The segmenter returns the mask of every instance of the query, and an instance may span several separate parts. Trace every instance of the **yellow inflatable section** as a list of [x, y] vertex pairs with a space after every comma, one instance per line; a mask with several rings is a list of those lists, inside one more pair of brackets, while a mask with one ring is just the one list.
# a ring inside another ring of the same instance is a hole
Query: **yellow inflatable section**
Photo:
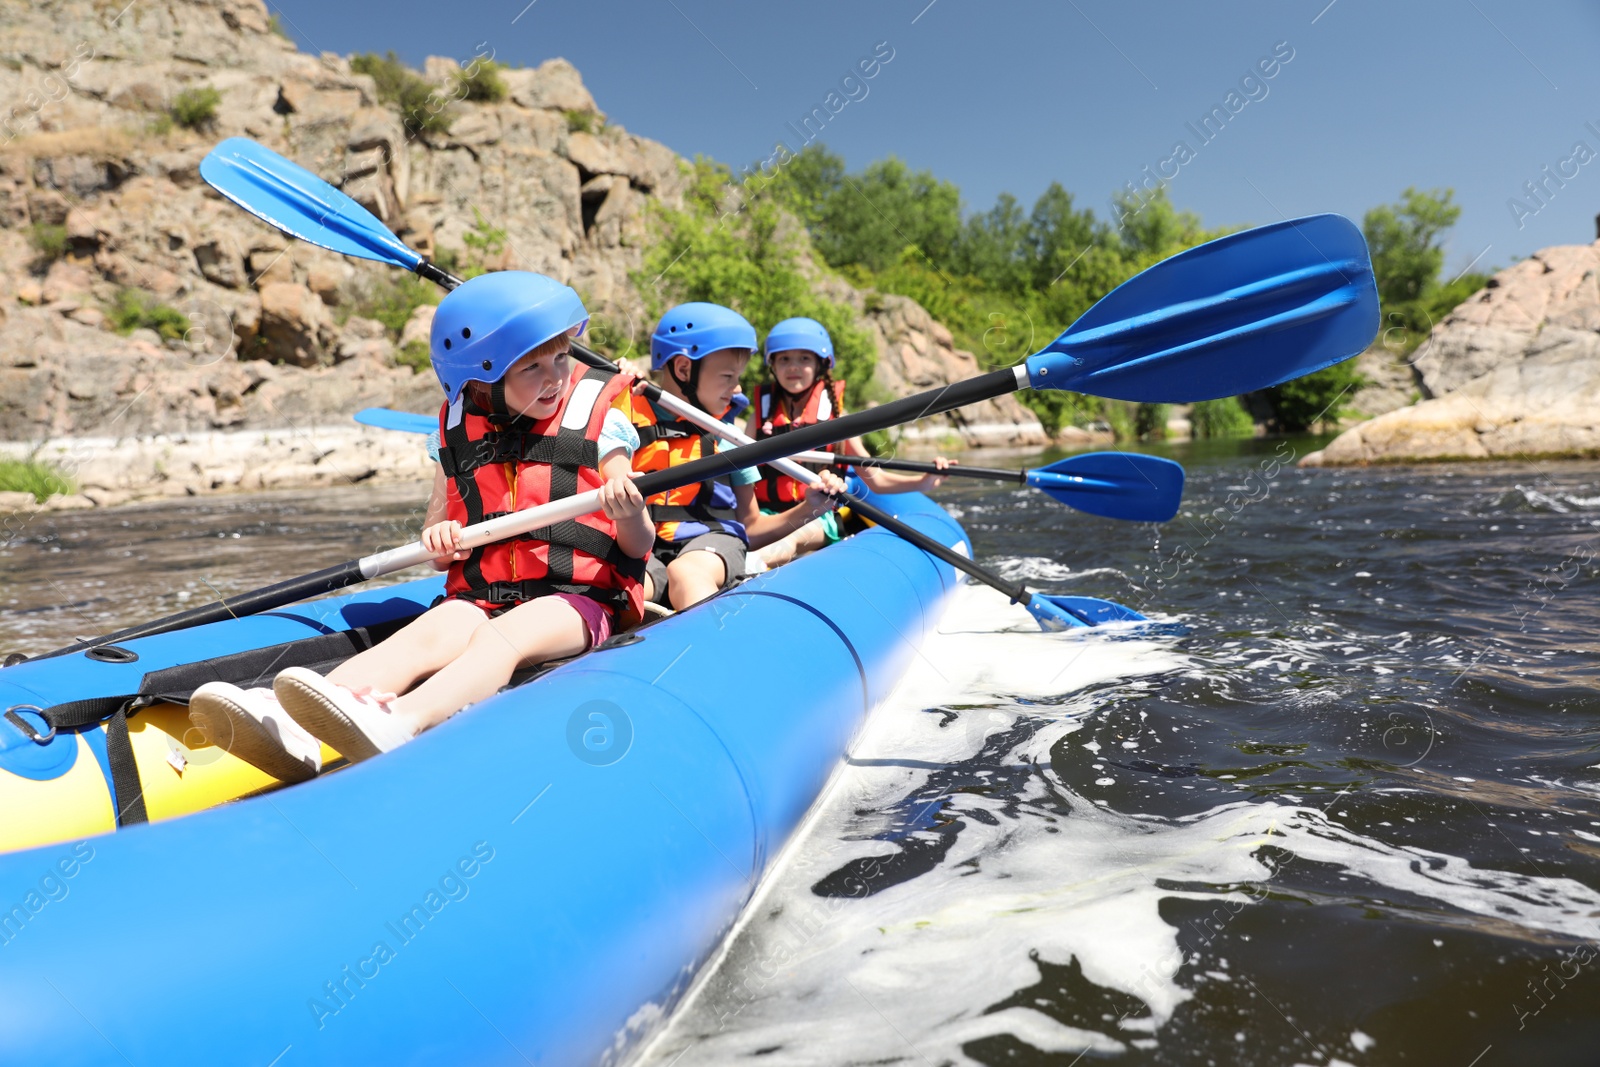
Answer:
[[[129, 736], [141, 780], [145, 805], [150, 821], [165, 820], [282, 787], [283, 783], [216, 746], [207, 744], [189, 719], [187, 706], [165, 703], [138, 710], [128, 718]], [[112, 789], [89, 745], [80, 735], [75, 762], [67, 773], [41, 782], [0, 769], [0, 853], [108, 832], [115, 828]], [[336, 752], [323, 746], [323, 767], [344, 762]]]

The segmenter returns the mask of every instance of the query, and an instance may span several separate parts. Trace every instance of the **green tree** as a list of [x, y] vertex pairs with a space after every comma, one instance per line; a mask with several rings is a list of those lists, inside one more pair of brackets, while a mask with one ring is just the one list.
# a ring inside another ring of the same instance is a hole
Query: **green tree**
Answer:
[[[870, 334], [858, 324], [854, 310], [817, 295], [799, 263], [805, 237], [784, 226], [779, 203], [770, 197], [746, 197], [741, 211], [725, 213], [725, 202], [734, 199], [726, 184], [732, 178], [726, 167], [703, 159], [696, 160], [684, 211], [655, 208], [658, 237], [633, 280], [646, 299], [647, 317], [641, 328], [646, 335], [666, 308], [685, 301], [709, 301], [732, 307], [752, 322], [761, 336], [778, 321], [795, 315], [815, 318], [828, 329], [834, 343], [836, 359], [835, 375], [847, 381], [847, 401], [858, 408], [877, 398], [871, 390], [877, 350]], [[745, 380], [748, 388], [763, 374], [760, 362], [753, 360]]]
[[953, 246], [949, 266], [952, 272], [977, 278], [989, 287], [1005, 292], [1019, 294], [1026, 291], [1032, 283], [1037, 252], [1030, 223], [1021, 206], [1010, 193], [1001, 193], [989, 212], [969, 216]]
[[800, 152], [789, 157], [773, 169], [761, 170], [759, 164], [747, 169], [746, 186], [756, 195], [763, 195], [770, 189], [770, 194], [802, 220], [814, 233], [820, 224], [822, 206], [844, 186], [845, 168], [842, 158], [828, 151], [821, 142], [807, 146]]
[[1421, 191], [1408, 186], [1397, 203], [1371, 208], [1364, 217], [1363, 231], [1369, 245], [1382, 313], [1384, 344], [1407, 353], [1419, 345], [1442, 317], [1486, 283], [1489, 276], [1479, 273], [1464, 274], [1444, 285], [1439, 280], [1445, 257], [1442, 237], [1459, 219], [1461, 208], [1453, 202], [1452, 188]]
[[1396, 204], [1378, 206], [1368, 211], [1364, 217], [1363, 230], [1370, 249], [1380, 300], [1386, 307], [1417, 300], [1427, 289], [1436, 284], [1444, 261], [1444, 251], [1440, 237], [1457, 222], [1461, 209], [1453, 201], [1453, 189], [1435, 189], [1424, 192], [1408, 186]]
[[913, 247], [935, 264], [944, 264], [961, 228], [960, 193], [954, 184], [938, 179], [928, 171], [912, 171], [904, 162], [893, 156], [873, 163], [858, 175], [846, 175], [841, 184], [820, 203], [811, 236], [823, 258], [834, 267], [856, 264], [878, 271], [896, 263], [903, 248]]

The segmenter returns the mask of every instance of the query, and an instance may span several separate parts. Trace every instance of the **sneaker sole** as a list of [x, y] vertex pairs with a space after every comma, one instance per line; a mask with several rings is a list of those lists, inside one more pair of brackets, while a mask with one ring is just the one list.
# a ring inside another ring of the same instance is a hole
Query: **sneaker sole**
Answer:
[[281, 781], [295, 783], [307, 781], [317, 776], [318, 771], [289, 753], [266, 729], [263, 725], [236, 702], [210, 694], [202, 694], [190, 704], [190, 719], [203, 733], [211, 744]]
[[378, 756], [382, 752], [344, 712], [315, 689], [292, 677], [280, 677], [274, 684], [274, 691], [282, 707], [299, 725], [314, 737], [331, 747], [352, 763]]

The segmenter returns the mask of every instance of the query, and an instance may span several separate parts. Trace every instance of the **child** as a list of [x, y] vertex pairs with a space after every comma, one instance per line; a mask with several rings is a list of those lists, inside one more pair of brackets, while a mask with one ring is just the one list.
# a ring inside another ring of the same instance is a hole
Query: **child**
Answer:
[[[794, 429], [844, 415], [844, 381], [831, 378], [835, 361], [831, 337], [821, 323], [811, 318], [797, 317], [778, 322], [767, 335], [764, 351], [771, 382], [758, 385], [752, 398], [748, 434], [758, 440], [780, 435]], [[761, 552], [761, 559], [772, 567], [799, 555], [841, 540], [847, 508], [829, 512]], [[783, 514], [794, 508], [805, 495], [804, 485], [764, 464], [754, 493], [763, 513]], [[913, 475], [866, 467], [857, 470], [866, 487], [877, 493], [928, 492], [942, 484], [944, 476], [937, 474]], [[844, 457], [869, 455], [858, 437], [826, 448]], [[933, 461], [942, 470], [951, 463], [942, 456]]]
[[[439, 463], [420, 541], [435, 554], [434, 568], [449, 571], [444, 599], [384, 642], [346, 661], [325, 678], [301, 667], [279, 672], [271, 692], [210, 682], [191, 698], [191, 717], [210, 740], [282, 780], [301, 781], [320, 772], [320, 741], [355, 762], [392, 749], [502, 687], [519, 667], [579, 654], [641, 618], [644, 567], [654, 534], [644, 502], [629, 473], [638, 437], [618, 406], [633, 379], [576, 366], [569, 356], [570, 338], [581, 332], [589, 317], [575, 291], [539, 274], [507, 271], [470, 279], [441, 301], [432, 330], [429, 354], [447, 397], [440, 414]], [[542, 528], [539, 539], [520, 537], [462, 550], [461, 527], [593, 489], [600, 490], [603, 512]]]
[[[746, 572], [746, 551], [778, 540], [832, 507], [827, 493], [843, 491], [843, 482], [829, 472], [824, 475], [825, 488], [799, 493], [789, 513], [763, 515], [757, 506], [753, 484], [760, 479], [755, 470], [746, 469], [648, 498], [656, 535], [645, 583], [647, 598], [680, 610], [709, 597]], [[669, 310], [655, 329], [651, 342], [651, 369], [662, 373], [662, 390], [721, 418], [738, 392], [739, 379], [756, 346], [755, 330], [742, 316], [728, 308], [708, 303], [687, 303]], [[633, 461], [635, 471], [650, 472], [676, 466], [728, 447], [706, 431], [661, 410], [643, 396], [632, 395], [629, 415], [642, 441]]]

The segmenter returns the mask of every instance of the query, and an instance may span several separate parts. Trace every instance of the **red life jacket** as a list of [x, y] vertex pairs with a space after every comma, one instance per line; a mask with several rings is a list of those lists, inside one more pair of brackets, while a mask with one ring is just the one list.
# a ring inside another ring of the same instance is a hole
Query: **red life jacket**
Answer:
[[[598, 441], [608, 411], [635, 379], [578, 365], [556, 412], [546, 419], [495, 416], [477, 406], [466, 396], [441, 408], [439, 461], [449, 481], [447, 515], [466, 526], [602, 487]], [[644, 560], [627, 556], [616, 542], [617, 525], [599, 511], [474, 549], [468, 559], [451, 563], [446, 583], [447, 595], [473, 601], [489, 610], [511, 606], [554, 593], [572, 593], [590, 597], [610, 609], [617, 629], [642, 619]]]
[[[823, 388], [824, 380], [820, 378], [813, 383], [800, 416], [792, 420], [787, 416], [782, 399], [785, 395], [771, 383], [764, 382], [756, 387], [751, 407], [756, 416], [754, 437], [758, 440], [780, 435], [800, 427], [810, 425], [843, 415], [844, 381], [829, 381], [830, 388]], [[769, 465], [761, 465], [759, 469], [763, 479], [754, 486], [757, 503], [771, 510], [786, 511], [805, 500], [806, 486], [792, 477], [782, 474]], [[822, 450], [836, 452], [840, 445], [826, 445]]]

